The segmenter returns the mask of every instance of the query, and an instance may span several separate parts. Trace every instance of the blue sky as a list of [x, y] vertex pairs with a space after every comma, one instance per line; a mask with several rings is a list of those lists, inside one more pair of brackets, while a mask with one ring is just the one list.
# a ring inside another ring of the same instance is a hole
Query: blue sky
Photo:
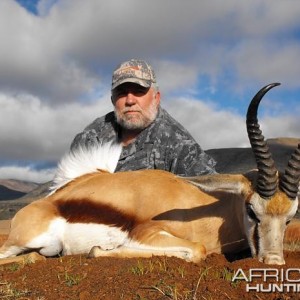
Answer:
[[201, 0], [163, 0], [144, 1], [138, 0], [84, 0], [0, 0], [0, 106], [0, 178], [16, 178], [42, 182], [51, 179], [57, 162], [68, 149], [74, 136], [97, 117], [111, 110], [110, 95], [111, 73], [118, 63], [131, 58], [142, 58], [151, 63], [156, 72], [162, 95], [162, 105], [189, 130], [204, 149], [249, 146], [245, 128], [245, 114], [249, 101], [262, 86], [272, 82], [281, 82], [281, 86], [275, 88], [267, 94], [260, 108], [259, 115], [264, 135], [269, 138], [284, 136], [300, 138], [300, 125], [299, 121], [300, 77], [299, 59], [300, 55], [300, 7], [296, 0], [247, 0]]
[[37, 5], [39, 1], [40, 0], [15, 0], [27, 10], [32, 13], [36, 15], [38, 15], [38, 10]]
[[33, 14], [38, 16], [39, 15], [47, 14], [51, 8], [58, 0], [46, 0], [48, 1], [40, 0], [13, 0], [17, 2], [29, 12]]

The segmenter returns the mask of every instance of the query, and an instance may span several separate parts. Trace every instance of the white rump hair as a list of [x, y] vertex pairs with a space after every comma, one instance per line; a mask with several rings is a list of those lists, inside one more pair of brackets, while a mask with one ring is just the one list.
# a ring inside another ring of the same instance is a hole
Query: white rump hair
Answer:
[[88, 147], [79, 146], [73, 151], [71, 151], [65, 155], [63, 157], [60, 161], [54, 178], [53, 183], [50, 189], [50, 195], [54, 193], [58, 189], [70, 182], [76, 178], [89, 173], [99, 172], [100, 170], [112, 173], [115, 171], [122, 149], [122, 145], [114, 142], [103, 144], [98, 144], [94, 146], [87, 148]]

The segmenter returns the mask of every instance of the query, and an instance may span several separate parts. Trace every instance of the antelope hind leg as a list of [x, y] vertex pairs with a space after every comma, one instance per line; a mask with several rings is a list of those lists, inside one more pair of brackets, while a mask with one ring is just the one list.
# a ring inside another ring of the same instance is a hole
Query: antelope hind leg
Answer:
[[173, 236], [169, 232], [161, 230], [155, 232], [152, 231], [147, 233], [145, 232], [139, 232], [139, 236], [142, 233], [143, 239], [136, 240], [133, 235], [133, 239], [119, 247], [111, 250], [104, 250], [98, 246], [93, 247], [87, 257], [119, 257], [123, 258], [140, 257], [148, 258], [154, 256], [166, 256], [170, 257], [172, 256], [187, 260], [185, 261], [199, 262], [206, 257], [206, 248], [200, 243], [196, 243]]

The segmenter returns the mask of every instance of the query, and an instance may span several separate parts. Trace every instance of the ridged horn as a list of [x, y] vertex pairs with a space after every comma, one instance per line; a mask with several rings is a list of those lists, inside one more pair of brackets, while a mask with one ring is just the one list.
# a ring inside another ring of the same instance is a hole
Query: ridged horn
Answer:
[[277, 170], [275, 164], [268, 146], [261, 131], [258, 123], [257, 114], [259, 104], [262, 99], [267, 92], [274, 87], [280, 85], [280, 83], [272, 83], [262, 88], [253, 98], [248, 108], [247, 114], [247, 118], [246, 122], [248, 135], [255, 158], [258, 170], [257, 191], [262, 198], [267, 199], [271, 197], [275, 194], [277, 187]]
[[298, 192], [300, 179], [300, 144], [299, 142], [298, 147], [293, 154], [292, 154], [290, 159], [289, 159], [287, 167], [286, 167], [284, 175], [280, 178], [279, 186], [282, 191], [293, 201], [296, 197]]

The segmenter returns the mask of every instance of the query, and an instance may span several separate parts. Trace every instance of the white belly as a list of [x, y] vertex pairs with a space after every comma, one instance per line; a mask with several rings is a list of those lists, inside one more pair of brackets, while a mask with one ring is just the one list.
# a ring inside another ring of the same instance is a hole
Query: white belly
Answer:
[[94, 246], [100, 246], [104, 250], [111, 250], [116, 248], [122, 245], [126, 242], [128, 238], [128, 234], [116, 227], [109, 226], [101, 224], [97, 224], [89, 223], [91, 224], [75, 223], [66, 223], [65, 232], [64, 231], [63, 254], [65, 255], [85, 253], [89, 253], [90, 249]]
[[62, 253], [63, 255], [80, 254], [89, 253], [89, 252], [93, 246], [99, 246], [104, 250], [111, 250], [128, 242], [128, 234], [116, 227], [100, 224], [88, 223], [90, 224], [80, 223], [68, 223], [64, 218], [57, 218], [50, 223], [47, 231], [33, 238], [30, 242], [25, 245], [28, 250], [39, 249], [40, 254], [47, 256], [54, 256]]

